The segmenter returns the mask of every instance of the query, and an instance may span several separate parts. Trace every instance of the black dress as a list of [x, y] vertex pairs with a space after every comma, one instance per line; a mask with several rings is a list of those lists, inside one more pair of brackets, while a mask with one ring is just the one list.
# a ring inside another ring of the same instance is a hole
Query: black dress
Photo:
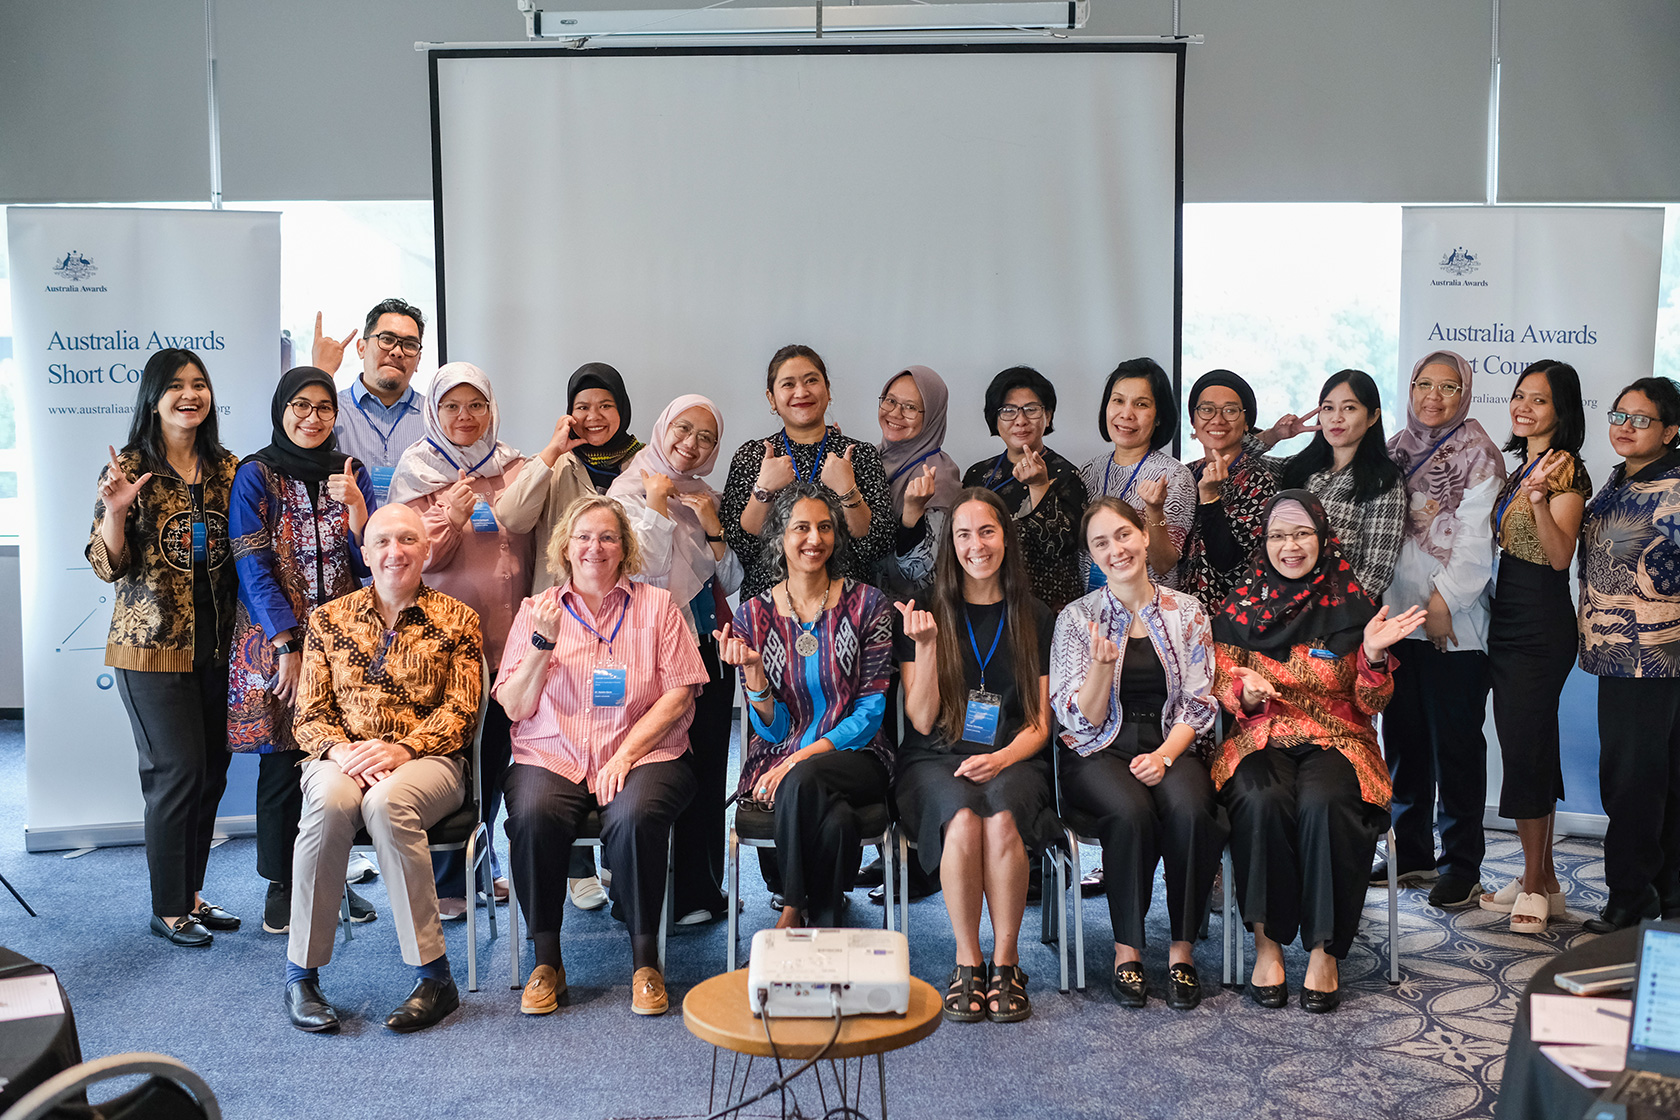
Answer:
[[[1013, 656], [1007, 640], [1002, 640], [986, 667], [983, 686], [1000, 697], [999, 731], [995, 743], [953, 742], [937, 725], [931, 735], [922, 735], [906, 720], [893, 790], [901, 822], [916, 844], [922, 869], [932, 875], [941, 863], [944, 828], [960, 809], [968, 809], [981, 819], [1010, 811], [1030, 858], [1060, 837], [1060, 824], [1053, 807], [1048, 756], [1045, 752], [1006, 767], [989, 781], [977, 782], [954, 774], [964, 756], [992, 752], [1008, 745], [1026, 721], [1016, 684]], [[986, 651], [1006, 618], [1002, 602], [985, 605], [964, 604], [977, 644]], [[1045, 675], [1048, 671], [1054, 616], [1041, 601], [1029, 599], [1038, 636], [1039, 663]], [[968, 690], [982, 688], [981, 669], [964, 633], [962, 637], [964, 680]], [[915, 644], [899, 634], [895, 640], [895, 654], [900, 662], [915, 661]]]

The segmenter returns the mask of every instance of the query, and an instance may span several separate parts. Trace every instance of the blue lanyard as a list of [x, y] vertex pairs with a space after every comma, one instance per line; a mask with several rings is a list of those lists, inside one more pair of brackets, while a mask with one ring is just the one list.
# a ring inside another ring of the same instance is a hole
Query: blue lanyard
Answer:
[[363, 399], [357, 399], [353, 390], [351, 394], [354, 405], [368, 423], [370, 428], [380, 438], [383, 450], [388, 454], [390, 438], [400, 424], [407, 411], [413, 410], [415, 406], [410, 402], [406, 396], [398, 402], [402, 406], [403, 411], [392, 424], [389, 432], [382, 432], [371, 415], [365, 408]]
[[971, 618], [965, 609], [965, 622], [967, 626], [969, 640], [979, 669], [982, 690], [985, 690], [985, 671], [997, 648], [1006, 623], [1007, 609], [1007, 602], [1004, 601], [997, 629], [989, 650], [983, 660], [980, 655]]
[[1122, 497], [1128, 492], [1149, 455], [1148, 453], [1136, 464], [1122, 489], [1116, 493], [1109, 488], [1112, 481], [1112, 469], [1115, 464], [1111, 454], [1105, 467], [1104, 490], [1104, 495], [1112, 494], [1118, 497]]
[[896, 471], [888, 480], [889, 485], [897, 480], [907, 472], [913, 469], [927, 459], [941, 452], [942, 448], [936, 447]]
[[1509, 507], [1518, 495], [1522, 493], [1522, 486], [1523, 482], [1544, 457], [1544, 453], [1538, 458], [1528, 464], [1518, 476], [1505, 499], [1499, 503], [1496, 511], [1495, 520], [1496, 538], [1502, 531], [1503, 520]]
[[[440, 446], [428, 436], [425, 441], [436, 450], [447, 461], [458, 469], [463, 469], [460, 465], [444, 448]], [[466, 472], [470, 477], [476, 474], [477, 470], [492, 458], [495, 453], [495, 445], [492, 445], [491, 450], [476, 464], [470, 468], [466, 468]]]
[[1013, 475], [1007, 476], [1002, 484], [998, 486], [993, 486], [993, 480], [1002, 466], [1007, 460], [1007, 451], [1000, 454], [986, 477], [985, 484], [986, 488], [997, 493], [1013, 479]]
[[810, 469], [808, 477], [801, 474], [796, 462], [793, 457], [792, 445], [788, 439], [785, 429], [779, 434], [797, 480], [802, 483], [811, 484], [816, 481], [825, 455], [829, 434], [825, 427], [824, 437], [817, 447], [816, 457]]
[[1457, 425], [1432, 446], [1427, 453], [1418, 460], [1406, 473], [1405, 478], [1407, 482], [1431, 458], [1436, 451], [1462, 427], [1462, 421]]
[[569, 603], [562, 603], [566, 610], [576, 621], [597, 638], [599, 642], [606, 643], [611, 654], [613, 643], [627, 616], [629, 604], [627, 600], [611, 636], [604, 636], [578, 614]]

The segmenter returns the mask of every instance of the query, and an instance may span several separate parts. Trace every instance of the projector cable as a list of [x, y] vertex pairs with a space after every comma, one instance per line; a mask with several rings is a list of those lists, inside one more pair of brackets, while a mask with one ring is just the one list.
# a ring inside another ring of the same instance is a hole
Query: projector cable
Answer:
[[[704, 1120], [720, 1120], [774, 1093], [784, 1089], [794, 1080], [826, 1057], [837, 1041], [843, 1024], [840, 1002], [840, 990], [838, 985], [830, 985], [831, 1004], [833, 1011], [834, 1029], [829, 1039], [818, 1052], [791, 1073], [779, 1078], [751, 1097], [712, 1113]], [[760, 1009], [765, 1018], [766, 1033], [769, 1038], [769, 1017], [765, 1008], [767, 991], [760, 989]], [[771, 1044], [774, 1052], [773, 1040]]]

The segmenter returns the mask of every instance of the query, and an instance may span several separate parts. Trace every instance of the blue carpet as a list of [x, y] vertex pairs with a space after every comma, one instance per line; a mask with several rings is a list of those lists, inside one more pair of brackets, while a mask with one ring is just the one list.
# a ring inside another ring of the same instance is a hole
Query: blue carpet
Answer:
[[[444, 1025], [414, 1036], [391, 1035], [381, 1019], [410, 989], [412, 972], [400, 964], [382, 883], [359, 888], [381, 913], [321, 971], [324, 991], [348, 1017], [342, 1035], [313, 1037], [292, 1029], [282, 1008], [284, 938], [260, 932], [263, 892], [251, 840], [230, 840], [212, 853], [205, 895], [245, 918], [246, 926], [203, 951], [178, 949], [148, 934], [145, 856], [140, 847], [101, 849], [69, 861], [59, 853], [25, 854], [22, 724], [0, 722], [0, 868], [43, 916], [34, 920], [0, 893], [0, 943], [56, 967], [73, 1003], [86, 1057], [146, 1049], [176, 1056], [203, 1074], [232, 1118], [474, 1116], [669, 1117], [702, 1115], [713, 1051], [686, 1032], [678, 1006], [689, 987], [724, 968], [724, 924], [679, 929], [669, 945], [670, 1015], [646, 1019], [630, 1013], [628, 937], [605, 912], [568, 912], [563, 944], [573, 1003], [550, 1017], [524, 1017], [508, 984], [506, 938], [491, 943], [481, 922], [480, 992], [467, 993], [465, 923], [448, 923], [449, 950], [464, 1004]], [[1578, 921], [1603, 903], [1602, 852], [1597, 842], [1563, 841], [1558, 851], [1572, 912], [1540, 938], [1510, 935], [1500, 917], [1474, 909], [1446, 912], [1427, 907], [1421, 890], [1401, 895], [1403, 984], [1385, 983], [1386, 894], [1372, 891], [1365, 928], [1342, 970], [1345, 1004], [1332, 1016], [1258, 1009], [1238, 991], [1220, 991], [1219, 917], [1195, 957], [1210, 996], [1195, 1013], [1174, 1013], [1156, 998], [1142, 1012], [1119, 1009], [1105, 988], [1111, 961], [1106, 905], [1094, 898], [1086, 906], [1089, 991], [1059, 995], [1054, 954], [1033, 937], [1022, 942], [1035, 1014], [1023, 1025], [945, 1024], [929, 1039], [888, 1059], [889, 1102], [894, 1117], [1016, 1117], [1033, 1110], [1059, 1117], [1347, 1117], [1463, 1118], [1492, 1116], [1511, 1019], [1523, 984], [1550, 955], [1584, 937]], [[942, 988], [954, 950], [942, 901], [937, 894], [911, 907], [913, 973]], [[1154, 985], [1164, 984], [1166, 937], [1163, 896], [1158, 883], [1144, 965]], [[751, 858], [743, 872], [744, 936], [774, 920]], [[1497, 886], [1519, 869], [1520, 853], [1513, 833], [1491, 833], [1486, 873]], [[880, 914], [861, 890], [851, 895], [854, 924], [875, 924]], [[1288, 958], [1290, 983], [1298, 988], [1306, 957], [1296, 948]], [[1026, 925], [1036, 936], [1038, 908], [1029, 906]], [[744, 1115], [772, 1115], [768, 1100]]]

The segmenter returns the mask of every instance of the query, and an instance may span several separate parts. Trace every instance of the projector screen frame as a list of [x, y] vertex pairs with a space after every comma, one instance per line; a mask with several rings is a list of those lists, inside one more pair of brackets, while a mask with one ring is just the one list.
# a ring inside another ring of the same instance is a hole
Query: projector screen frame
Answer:
[[[1183, 238], [1184, 177], [1184, 120], [1187, 41], [1142, 42], [1081, 38], [1055, 41], [869, 42], [834, 40], [772, 43], [754, 42], [708, 42], [702, 45], [660, 45], [532, 48], [524, 47], [444, 48], [428, 50], [428, 76], [431, 122], [435, 272], [434, 332], [439, 366], [449, 361], [448, 351], [442, 136], [439, 60], [458, 59], [613, 56], [618, 57], [664, 57], [822, 54], [1023, 54], [1078, 53], [1164, 54], [1175, 55], [1174, 112], [1172, 338], [1169, 371], [1176, 409], [1182, 408]], [[1179, 423], [1170, 446], [1175, 457], [1181, 456], [1185, 424]]]

